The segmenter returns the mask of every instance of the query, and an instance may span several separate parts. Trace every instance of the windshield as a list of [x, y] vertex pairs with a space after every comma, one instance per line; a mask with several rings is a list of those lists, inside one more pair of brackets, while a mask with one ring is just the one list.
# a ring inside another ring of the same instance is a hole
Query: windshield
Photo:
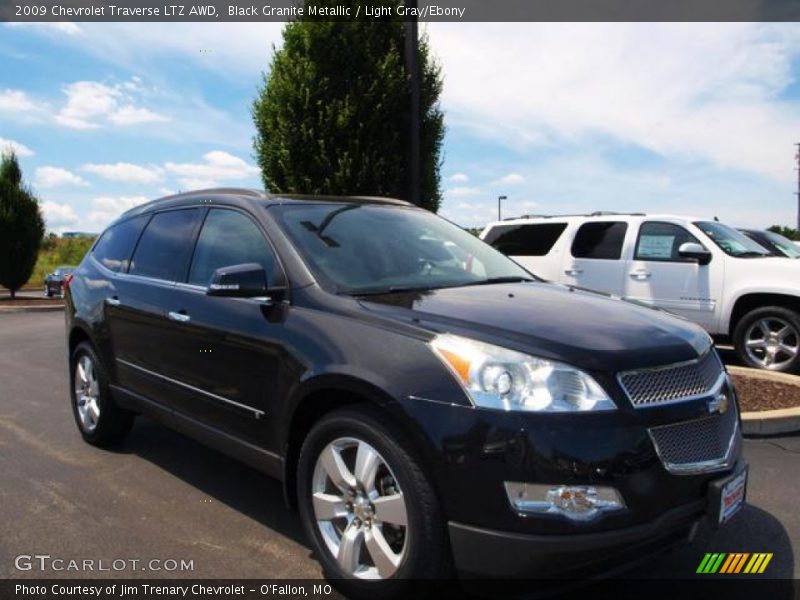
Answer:
[[391, 205], [325, 204], [284, 205], [276, 208], [285, 230], [309, 266], [324, 283], [332, 284], [339, 293], [362, 294], [440, 288], [503, 281], [533, 280], [531, 274], [503, 255], [461, 228], [426, 211]]
[[765, 231], [764, 235], [773, 245], [777, 247], [780, 252], [786, 256], [792, 258], [800, 258], [800, 248], [787, 238], [779, 234], [769, 231]]
[[770, 255], [761, 245], [746, 236], [733, 228], [718, 222], [695, 222], [694, 224], [699, 228], [718, 246], [726, 253], [732, 256], [744, 258], [749, 257], [762, 257]]

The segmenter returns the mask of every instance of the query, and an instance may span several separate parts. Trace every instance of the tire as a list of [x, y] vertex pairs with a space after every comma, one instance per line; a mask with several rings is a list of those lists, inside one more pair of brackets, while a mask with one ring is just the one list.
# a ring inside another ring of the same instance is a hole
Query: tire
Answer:
[[47, 284], [45, 287], [45, 292], [47, 297], [49, 298], [53, 296], [53, 294], [49, 286]]
[[750, 367], [781, 372], [798, 372], [800, 368], [800, 318], [796, 312], [779, 306], [769, 306], [752, 310], [739, 320], [735, 329], [733, 339], [736, 350], [742, 361]]
[[81, 435], [87, 443], [98, 446], [106, 446], [120, 441], [125, 438], [130, 431], [134, 421], [134, 414], [116, 405], [111, 396], [106, 372], [93, 347], [87, 342], [80, 342], [72, 353], [70, 363], [70, 395], [73, 415]]
[[[451, 558], [445, 524], [436, 495], [407, 438], [391, 424], [382, 413], [370, 406], [360, 405], [331, 412], [314, 425], [304, 442], [298, 461], [298, 502], [303, 525], [326, 574], [347, 597], [366, 599], [416, 597], [439, 587], [433, 580], [451, 577]], [[354, 486], [336, 487], [329, 471], [347, 474], [360, 490], [372, 488], [372, 493], [349, 496], [340, 490]], [[338, 538], [340, 548], [346, 530], [355, 541], [349, 548], [361, 548], [361, 553], [351, 553], [355, 558], [346, 569], [348, 553], [344, 552], [341, 564], [333, 553]], [[367, 475], [356, 478], [356, 457], [361, 453], [371, 457], [370, 450], [378, 456], [375, 462], [363, 461], [377, 466], [360, 470]], [[336, 509], [337, 516], [330, 520], [318, 519], [326, 513], [316, 511], [314, 494], [327, 494], [328, 502], [317, 502], [321, 508]], [[334, 504], [331, 500], [337, 496], [344, 501]], [[344, 471], [329, 467], [344, 464]], [[389, 503], [378, 498], [396, 498]], [[363, 579], [375, 575], [383, 579]], [[405, 518], [406, 526], [399, 525]]]

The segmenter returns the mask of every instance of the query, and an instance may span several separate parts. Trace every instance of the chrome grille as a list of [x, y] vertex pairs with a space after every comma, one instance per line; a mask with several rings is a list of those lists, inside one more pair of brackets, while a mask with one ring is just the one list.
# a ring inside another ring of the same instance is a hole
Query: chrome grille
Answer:
[[619, 375], [620, 383], [635, 407], [643, 407], [695, 397], [712, 392], [723, 371], [721, 363], [715, 351], [711, 350], [695, 361], [662, 367], [625, 372]]
[[650, 428], [649, 433], [661, 460], [667, 470], [674, 473], [689, 473], [710, 471], [727, 467], [729, 458], [734, 451], [739, 436], [736, 403], [732, 401], [724, 414], [714, 414], [694, 420]]

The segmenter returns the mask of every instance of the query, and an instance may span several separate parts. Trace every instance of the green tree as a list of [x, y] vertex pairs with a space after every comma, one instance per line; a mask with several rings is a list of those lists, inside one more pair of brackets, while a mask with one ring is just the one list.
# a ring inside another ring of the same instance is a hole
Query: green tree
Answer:
[[44, 232], [44, 224], [36, 198], [23, 184], [21, 171], [16, 155], [12, 152], [3, 155], [0, 161], [0, 284], [8, 288], [13, 299], [17, 290], [28, 281], [36, 262], [39, 248]]
[[768, 230], [778, 234], [782, 235], [787, 238], [794, 241], [800, 241], [800, 231], [792, 228], [778, 225], [774, 225], [770, 227], [769, 226]]
[[[409, 79], [404, 66], [404, 22], [385, 18], [379, 20], [350, 22], [294, 21], [284, 28], [282, 49], [274, 51], [270, 69], [253, 105], [253, 116], [257, 131], [254, 147], [265, 185], [272, 193], [294, 193], [393, 196], [403, 198], [408, 196], [407, 166], [410, 94]], [[420, 133], [420, 204], [436, 212], [441, 201], [440, 178], [441, 150], [444, 133], [443, 115], [438, 101], [442, 88], [441, 69], [431, 56], [427, 39], [424, 35], [419, 43], [421, 128]], [[331, 1], [317, 0], [305, 4], [330, 5]], [[384, 1], [368, 3], [396, 6], [397, 2]], [[359, 0], [351, 5], [362, 4], [362, 15], [366, 3]]]

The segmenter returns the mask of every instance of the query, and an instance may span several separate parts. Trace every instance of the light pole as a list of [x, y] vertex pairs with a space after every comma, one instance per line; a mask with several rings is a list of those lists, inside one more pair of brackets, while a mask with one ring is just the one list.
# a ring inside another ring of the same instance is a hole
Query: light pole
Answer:
[[[405, 25], [405, 37], [404, 41], [405, 67], [409, 78], [410, 90], [409, 123], [408, 172], [409, 200], [416, 205], [420, 205], [420, 122], [421, 118], [420, 111], [420, 81], [418, 43], [418, 24], [417, 17], [407, 18]], [[410, 0], [405, 6], [417, 9], [417, 0]]]
[[499, 197], [498, 195], [498, 221], [502, 220], [501, 215], [501, 201], [506, 200], [508, 196], [504, 195], [500, 195]]

